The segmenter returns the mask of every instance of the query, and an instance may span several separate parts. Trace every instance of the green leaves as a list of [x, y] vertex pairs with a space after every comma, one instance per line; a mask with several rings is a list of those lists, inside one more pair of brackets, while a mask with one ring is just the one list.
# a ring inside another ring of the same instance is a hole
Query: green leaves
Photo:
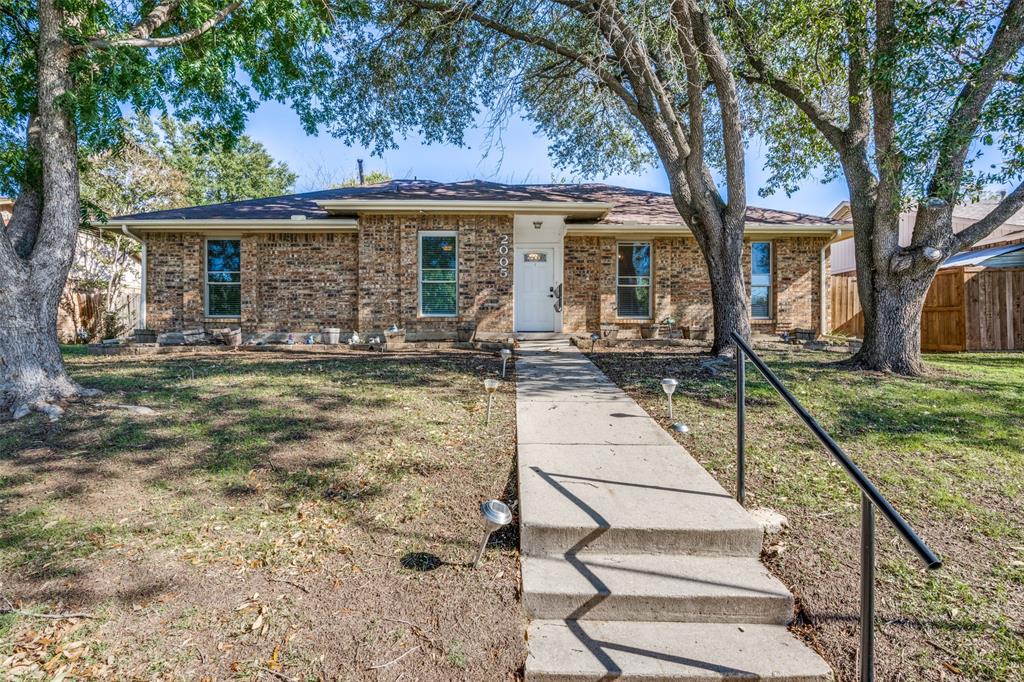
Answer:
[[[81, 49], [72, 63], [73, 96], [64, 103], [75, 117], [82, 157], [113, 149], [120, 142], [120, 123], [125, 108], [147, 111], [170, 112], [236, 139], [244, 129], [246, 118], [261, 99], [302, 100], [332, 76], [337, 56], [345, 44], [344, 26], [366, 9], [358, 0], [326, 3], [321, 0], [249, 0], [213, 28], [175, 47], [147, 48], [128, 46]], [[35, 3], [28, 0], [5, 0], [0, 18], [0, 90], [6, 94], [0, 105], [0, 192], [16, 194], [23, 175], [26, 120], [35, 103], [36, 75], [35, 50]], [[157, 5], [153, 1], [63, 0], [67, 23], [62, 33], [70, 45], [85, 46], [97, 39], [115, 42], [128, 36], [129, 31]], [[226, 6], [230, 0], [182, 0], [171, 17], [148, 37], [159, 38], [177, 37], [200, 28]], [[305, 101], [298, 101], [297, 110], [309, 111]], [[288, 176], [279, 176], [277, 186]]]
[[[1009, 3], [978, 0], [929, 2], [912, 0], [894, 2], [893, 51], [878, 50], [874, 0], [744, 0], [736, 3], [745, 25], [756, 34], [756, 48], [772, 71], [800, 88], [838, 127], [848, 126], [851, 110], [871, 101], [871, 87], [884, 86], [891, 89], [894, 101], [895, 149], [900, 151], [900, 189], [908, 201], [926, 196], [940, 149], [957, 139], [956, 97], [966, 85], [976, 82], [983, 65], [981, 60]], [[1024, 166], [1024, 81], [1013, 78], [1024, 62], [1019, 45], [1007, 73], [982, 108], [977, 129], [969, 133], [972, 149], [957, 187], [942, 186], [952, 203], [988, 184], [1020, 180]], [[764, 192], [791, 191], [806, 177], [824, 168], [827, 177], [833, 176], [839, 157], [796, 106], [758, 84], [750, 92], [751, 123], [769, 144], [768, 167], [772, 174]], [[868, 54], [858, 86], [851, 88], [851, 54], [862, 41]], [[996, 147], [1004, 162], [988, 168], [978, 165], [980, 146]]]

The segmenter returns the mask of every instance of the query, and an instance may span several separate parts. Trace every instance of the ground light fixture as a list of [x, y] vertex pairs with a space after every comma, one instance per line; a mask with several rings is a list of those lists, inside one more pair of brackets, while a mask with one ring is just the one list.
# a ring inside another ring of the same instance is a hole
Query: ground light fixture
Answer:
[[680, 422], [672, 423], [671, 429], [677, 433], [686, 434], [690, 431], [689, 427], [685, 424]]
[[672, 396], [678, 385], [678, 380], [671, 378], [664, 378], [661, 382], [662, 388], [667, 397], [668, 403], [668, 415], [670, 422], [673, 418], [673, 411]]
[[502, 348], [499, 352], [502, 362], [502, 378], [506, 378], [506, 369], [508, 360], [512, 357], [512, 351], [506, 348]]
[[504, 503], [498, 500], [492, 499], [480, 505], [480, 510], [485, 528], [485, 532], [476, 557], [472, 567], [478, 568], [482, 560], [485, 549], [490, 537], [493, 532], [509, 524], [512, 519], [512, 513], [510, 508]]
[[487, 403], [486, 424], [490, 425], [492, 403], [494, 394], [498, 389], [501, 383], [496, 379], [489, 378], [484, 380], [484, 387], [488, 397]]
[[600, 338], [600, 334], [596, 333], [592, 333], [590, 336], [591, 344], [591, 351], [593, 354], [595, 347], [596, 343]]

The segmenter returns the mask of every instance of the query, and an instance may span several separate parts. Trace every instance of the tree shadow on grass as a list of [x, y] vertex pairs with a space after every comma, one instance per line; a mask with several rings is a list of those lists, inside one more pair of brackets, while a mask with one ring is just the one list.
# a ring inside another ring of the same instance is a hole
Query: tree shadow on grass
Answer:
[[[81, 520], [53, 517], [49, 504], [85, 499], [100, 488], [114, 495], [123, 478], [130, 497], [140, 483], [158, 493], [220, 507], [217, 497], [230, 507], [262, 506], [267, 500], [320, 501], [351, 511], [390, 493], [389, 483], [410, 474], [425, 476], [440, 473], [441, 463], [399, 457], [366, 459], [361, 455], [397, 438], [410, 439], [396, 389], [429, 389], [448, 400], [477, 398], [476, 391], [463, 387], [465, 375], [487, 360], [476, 355], [443, 354], [404, 358], [382, 357], [331, 359], [315, 356], [295, 359], [187, 358], [154, 361], [119, 358], [71, 368], [76, 380], [107, 391], [98, 402], [71, 404], [64, 420], [53, 425], [34, 415], [11, 425], [11, 431], [0, 435], [0, 518], [0, 553], [6, 566], [34, 584], [59, 577], [83, 579], [89, 564], [80, 561], [131, 530], [94, 527]], [[10, 504], [24, 505], [22, 491], [35, 481], [43, 481], [59, 492], [26, 512], [10, 513]], [[147, 404], [159, 413], [154, 417], [140, 417], [104, 404]], [[352, 471], [357, 464], [381, 476], [381, 481], [368, 481]]]

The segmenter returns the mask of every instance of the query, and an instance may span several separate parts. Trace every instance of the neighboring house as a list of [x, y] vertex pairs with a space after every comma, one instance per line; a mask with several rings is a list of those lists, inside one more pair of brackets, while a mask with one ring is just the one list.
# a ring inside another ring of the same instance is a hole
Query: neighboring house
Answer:
[[[1024, 243], [1024, 208], [1009, 218], [1005, 223], [975, 245], [971, 250], [1004, 244]], [[953, 227], [955, 232], [960, 232], [989, 213], [998, 203], [1000, 199], [990, 199], [968, 204], [962, 204], [955, 207], [953, 213]], [[831, 271], [833, 275], [856, 271], [853, 240], [834, 244], [832, 251]], [[917, 213], [915, 209], [901, 214], [899, 224], [899, 243], [904, 247], [911, 243], [913, 229]], [[852, 220], [849, 201], [842, 201], [829, 214], [830, 218], [848, 222]]]
[[[282, 333], [315, 333], [325, 326], [362, 334], [398, 325], [410, 340], [451, 338], [473, 326], [478, 338], [503, 338], [521, 332], [585, 333], [611, 323], [631, 334], [642, 324], [674, 317], [680, 327], [712, 327], [711, 292], [704, 260], [669, 195], [598, 184], [564, 185], [508, 185], [477, 181], [449, 183], [397, 179], [386, 183], [112, 218], [107, 228], [128, 230], [143, 240], [143, 297], [140, 325], [160, 332], [239, 325], [247, 339], [279, 339]], [[828, 268], [827, 245], [852, 228], [841, 220], [751, 207], [747, 212], [745, 265], [752, 291], [752, 320], [757, 330], [821, 329]]]
[[118, 326], [123, 330], [137, 326], [137, 317], [141, 295], [141, 263], [138, 254], [123, 250], [124, 245], [133, 243], [132, 239], [125, 235], [120, 251], [94, 231], [80, 230], [77, 236], [74, 259], [63, 291], [57, 319], [58, 337], [63, 341], [71, 342], [104, 336], [115, 331], [105, 329], [104, 311], [108, 309], [106, 286], [116, 276], [117, 284], [110, 293], [109, 310], [115, 314]]
[[11, 218], [14, 204], [14, 200], [8, 197], [0, 196], [0, 227], [6, 227]]
[[[941, 265], [928, 292], [922, 309], [921, 349], [930, 351], [1024, 350], [1024, 209], [970, 249], [951, 256]], [[863, 313], [859, 302], [852, 239], [832, 246], [831, 330], [857, 337], [863, 336]], [[996, 207], [997, 199], [956, 206], [953, 218], [954, 230], [958, 232], [968, 227]], [[900, 244], [910, 244], [916, 212], [910, 211], [900, 215]], [[842, 202], [829, 216], [839, 219], [849, 219], [849, 202]]]

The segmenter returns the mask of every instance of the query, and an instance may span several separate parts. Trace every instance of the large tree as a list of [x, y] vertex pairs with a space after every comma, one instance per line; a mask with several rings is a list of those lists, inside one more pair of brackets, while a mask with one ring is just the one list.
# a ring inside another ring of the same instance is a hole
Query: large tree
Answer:
[[202, 126], [195, 123], [180, 123], [169, 117], [164, 117], [160, 124], [164, 136], [157, 152], [173, 167], [181, 171], [186, 177], [189, 187], [185, 197], [189, 205], [197, 205], [236, 201], [284, 194], [291, 188], [297, 177], [285, 163], [274, 159], [263, 144], [245, 135], [225, 141], [208, 135]]
[[200, 121], [227, 137], [240, 135], [247, 115], [262, 98], [293, 101], [307, 128], [315, 125], [308, 105], [308, 85], [328, 77], [341, 46], [331, 43], [332, 23], [355, 12], [358, 3], [339, 5], [326, 0], [163, 0], [153, 1], [57, 0], [6, 0], [0, 7], [0, 155], [0, 190], [15, 193], [18, 199], [8, 228], [0, 236], [0, 406], [20, 415], [34, 408], [57, 414], [53, 402], [83, 394], [83, 389], [67, 376], [57, 343], [55, 325], [58, 301], [73, 258], [76, 233], [81, 220], [79, 169], [81, 160], [116, 143], [122, 106], [176, 112], [185, 118]]
[[102, 220], [111, 216], [280, 195], [289, 191], [297, 177], [285, 162], [274, 159], [263, 144], [246, 135], [223, 139], [196, 123], [181, 122], [169, 115], [154, 119], [143, 111], [122, 122], [121, 139], [116, 145], [85, 160], [81, 181], [83, 211], [90, 220]]
[[[743, 77], [754, 86], [753, 119], [771, 144], [770, 164], [775, 172], [768, 187], [790, 189], [816, 167], [846, 178], [853, 220], [859, 296], [865, 315], [865, 340], [853, 363], [865, 368], [911, 374], [921, 373], [920, 324], [925, 295], [942, 260], [980, 241], [1024, 205], [1024, 75], [1021, 70], [1024, 41], [1024, 0], [716, 0], [729, 21], [737, 53], [744, 59]], [[967, 229], [955, 233], [951, 217], [954, 206], [992, 182], [1016, 185], [989, 213]], [[899, 214], [909, 206], [917, 209], [911, 244], [899, 244]], [[1004, 160], [992, 168], [980, 163], [986, 147], [993, 147]]]
[[561, 166], [582, 174], [601, 174], [659, 164], [664, 168], [675, 205], [694, 236], [708, 266], [714, 311], [714, 352], [727, 350], [733, 330], [749, 335], [748, 302], [742, 268], [743, 231], [746, 208], [743, 126], [734, 75], [703, 3], [693, 0], [654, 2], [643, 0], [480, 0], [473, 2], [437, 0], [382, 0], [371, 5], [375, 21], [336, 80], [323, 83], [326, 101], [335, 90], [354, 93], [343, 106], [323, 111], [336, 134], [381, 148], [391, 145], [397, 135], [417, 127], [427, 140], [463, 143], [463, 131], [478, 122], [481, 109], [489, 110], [491, 131], [498, 135], [507, 115], [520, 111], [553, 141], [551, 154]]

